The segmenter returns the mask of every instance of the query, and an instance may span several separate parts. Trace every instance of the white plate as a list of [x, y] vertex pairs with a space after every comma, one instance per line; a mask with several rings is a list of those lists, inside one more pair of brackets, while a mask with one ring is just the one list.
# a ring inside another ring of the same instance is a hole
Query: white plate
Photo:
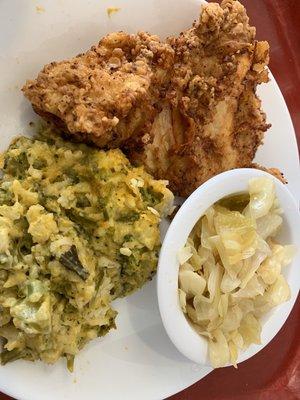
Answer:
[[[129, 298], [117, 301], [115, 306], [119, 312], [117, 320], [118, 329], [102, 339], [95, 340], [86, 347], [76, 359], [76, 368], [73, 374], [67, 373], [64, 360], [54, 366], [20, 361], [0, 368], [0, 390], [18, 399], [35, 400], [75, 400], [100, 398], [132, 400], [162, 399], [184, 389], [209, 373], [210, 369], [197, 366], [180, 355], [170, 342], [163, 328], [159, 315], [154, 281]], [[20, 89], [26, 79], [34, 77], [45, 63], [69, 57], [87, 49], [106, 33], [123, 29], [127, 31], [147, 30], [162, 35], [175, 34], [191, 25], [192, 20], [198, 17], [200, 0], [113, 0], [0, 0], [0, 126], [1, 136], [0, 149], [4, 150], [14, 135], [28, 132], [28, 123], [35, 118], [30, 106], [20, 93]], [[270, 83], [261, 87], [259, 91], [272, 128], [267, 133], [264, 146], [258, 152], [257, 161], [267, 166], [278, 166], [288, 178], [290, 189], [297, 199], [300, 194], [299, 163], [295, 135], [287, 109], [276, 82], [272, 79]], [[106, 8], [112, 6], [122, 8], [119, 12], [108, 19]]]

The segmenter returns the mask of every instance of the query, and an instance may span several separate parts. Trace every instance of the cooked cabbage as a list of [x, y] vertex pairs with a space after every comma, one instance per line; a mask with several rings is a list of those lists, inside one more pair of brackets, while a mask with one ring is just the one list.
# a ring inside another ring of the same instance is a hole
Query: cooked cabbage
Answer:
[[272, 179], [258, 178], [249, 180], [249, 193], [226, 198], [209, 208], [193, 229], [184, 248], [178, 254], [180, 266], [179, 275], [179, 300], [181, 308], [196, 331], [208, 339], [208, 351], [211, 364], [215, 368], [224, 366], [230, 363], [236, 366], [239, 350], [245, 349], [253, 343], [260, 344], [261, 327], [259, 318], [274, 307], [290, 299], [290, 290], [281, 270], [290, 263], [295, 252], [294, 246], [277, 244], [273, 239], [283, 222]]

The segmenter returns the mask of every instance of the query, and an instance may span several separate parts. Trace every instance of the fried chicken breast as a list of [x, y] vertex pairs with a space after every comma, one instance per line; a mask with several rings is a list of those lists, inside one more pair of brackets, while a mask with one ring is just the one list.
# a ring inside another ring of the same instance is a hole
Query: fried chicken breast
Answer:
[[268, 80], [267, 66], [269, 58], [269, 47], [267, 42], [255, 41], [255, 28], [251, 27], [244, 7], [236, 0], [223, 0], [221, 4], [209, 3], [202, 8], [200, 16], [193, 26], [176, 37], [168, 38], [164, 44], [155, 36], [145, 33], [131, 35], [121, 32], [108, 35], [89, 51], [70, 60], [47, 65], [34, 81], [28, 81], [23, 89], [25, 95], [31, 102], [35, 111], [46, 119], [51, 121], [73, 137], [107, 148], [120, 147], [134, 164], [143, 166], [156, 178], [169, 180], [171, 189], [176, 195], [186, 196], [212, 176], [229, 169], [250, 166], [268, 125], [256, 92], [257, 85]]
[[132, 137], [126, 144], [126, 152], [133, 163], [145, 165], [148, 171], [158, 178], [169, 179], [171, 190], [182, 196], [187, 196], [207, 179], [223, 171], [234, 168], [250, 166], [259, 145], [268, 126], [265, 120], [265, 115], [261, 110], [261, 103], [255, 93], [257, 84], [268, 81], [266, 66], [268, 62], [268, 53], [269, 47], [267, 42], [255, 42], [255, 29], [250, 26], [244, 7], [239, 2], [232, 0], [224, 0], [221, 4], [211, 3], [204, 6], [199, 19], [190, 30], [185, 31], [180, 36], [167, 40], [175, 52], [175, 63], [170, 85], [160, 114], [156, 116], [150, 132]]
[[67, 61], [56, 62], [46, 65], [35, 80], [28, 81], [23, 88], [24, 95], [30, 100], [35, 111], [45, 119], [52, 122], [64, 131], [84, 141], [92, 142], [101, 147], [118, 147], [131, 136], [149, 130], [154, 118], [158, 112], [156, 106], [170, 80], [170, 72], [173, 65], [174, 51], [169, 44], [163, 43], [155, 36], [144, 33], [130, 35], [123, 32], [109, 34], [87, 52]]

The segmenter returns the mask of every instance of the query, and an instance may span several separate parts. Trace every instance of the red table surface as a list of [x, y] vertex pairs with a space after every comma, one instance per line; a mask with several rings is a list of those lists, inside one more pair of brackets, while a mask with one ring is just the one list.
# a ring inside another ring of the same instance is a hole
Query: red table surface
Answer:
[[[266, 348], [249, 360], [239, 365], [237, 370], [231, 367], [216, 370], [200, 381], [189, 388], [173, 396], [169, 400], [278, 400], [289, 400], [300, 399], [300, 302], [299, 298], [288, 319], [278, 334]], [[294, 125], [298, 141], [300, 144], [300, 23], [300, 0], [240, 0], [246, 7], [252, 23], [257, 29], [257, 38], [270, 42], [271, 50], [270, 68], [280, 87], [288, 106]], [[8, 400], [12, 398], [0, 393], [0, 400]]]

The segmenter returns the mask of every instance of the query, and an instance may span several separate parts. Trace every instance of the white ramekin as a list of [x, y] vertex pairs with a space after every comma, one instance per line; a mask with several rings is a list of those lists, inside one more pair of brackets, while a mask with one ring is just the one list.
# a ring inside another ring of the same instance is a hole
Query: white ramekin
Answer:
[[[273, 176], [260, 170], [244, 168], [228, 171], [217, 175], [199, 187], [184, 203], [179, 210], [171, 224], [164, 239], [160, 254], [157, 277], [157, 290], [159, 307], [162, 320], [167, 333], [176, 348], [189, 359], [199, 364], [209, 366], [207, 343], [206, 339], [198, 335], [187, 321], [180, 307], [178, 299], [178, 277], [179, 263], [177, 257], [178, 252], [185, 244], [189, 234], [195, 224], [207, 209], [217, 201], [226, 196], [240, 192], [247, 191], [249, 179], [261, 176], [269, 177], [275, 182], [276, 193], [283, 211], [284, 222], [278, 239], [281, 244], [293, 244], [299, 247], [300, 241], [300, 218], [298, 208], [296, 203], [286, 186]], [[238, 359], [239, 363], [248, 359], [264, 348], [278, 332], [283, 325], [292, 309], [298, 294], [300, 283], [300, 251], [298, 251], [291, 264], [283, 269], [283, 273], [289, 284], [291, 291], [291, 296], [290, 300], [276, 307], [261, 319], [262, 328], [261, 339], [261, 345], [252, 345], [246, 350], [240, 353]]]

